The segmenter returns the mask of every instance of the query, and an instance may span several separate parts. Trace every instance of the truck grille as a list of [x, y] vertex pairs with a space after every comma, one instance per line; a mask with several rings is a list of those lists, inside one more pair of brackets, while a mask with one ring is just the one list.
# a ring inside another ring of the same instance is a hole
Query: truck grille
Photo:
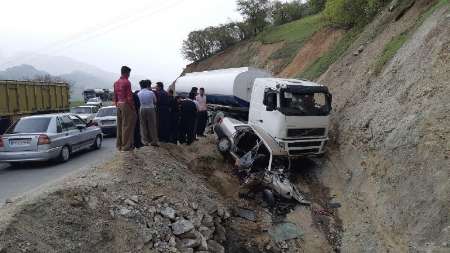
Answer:
[[325, 134], [326, 129], [324, 128], [309, 128], [305, 129], [288, 129], [287, 133], [287, 137], [307, 137], [320, 136], [324, 136]]
[[289, 153], [291, 155], [299, 155], [314, 154], [319, 152], [321, 150], [317, 148], [318, 149], [314, 149], [298, 150], [290, 150]]
[[288, 143], [288, 147], [304, 147], [317, 146], [321, 146], [322, 142], [320, 141], [314, 141], [312, 142], [300, 142]]

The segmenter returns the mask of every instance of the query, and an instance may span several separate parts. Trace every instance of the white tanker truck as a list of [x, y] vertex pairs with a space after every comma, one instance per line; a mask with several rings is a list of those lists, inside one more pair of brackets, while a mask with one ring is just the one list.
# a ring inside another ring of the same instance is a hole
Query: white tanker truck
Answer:
[[[229, 153], [235, 158], [239, 173], [246, 185], [262, 185], [266, 188], [263, 193], [269, 203], [273, 204], [273, 193], [288, 199], [294, 199], [303, 204], [310, 204], [289, 180], [291, 163], [292, 158], [303, 156], [317, 156], [325, 153], [325, 146], [328, 140], [329, 116], [331, 109], [332, 97], [327, 87], [312, 82], [301, 80], [273, 78], [267, 71], [247, 67], [218, 70], [187, 74], [177, 79], [172, 87], [178, 95], [186, 95], [190, 92], [192, 87], [204, 87], [207, 95], [207, 101], [213, 114], [221, 111], [232, 117], [224, 117], [215, 123], [214, 130], [219, 138], [218, 145], [219, 152]], [[248, 123], [241, 122], [235, 118], [248, 118]]]
[[319, 155], [324, 153], [324, 147], [328, 140], [329, 116], [331, 109], [332, 97], [327, 87], [312, 82], [301, 80], [273, 78], [267, 71], [249, 67], [226, 69], [192, 73], [179, 77], [173, 85], [177, 95], [186, 95], [190, 92], [192, 87], [204, 87], [207, 95], [207, 101], [212, 112], [222, 111], [225, 115], [242, 120], [248, 118], [248, 125], [255, 126], [264, 131], [269, 135], [291, 156]]

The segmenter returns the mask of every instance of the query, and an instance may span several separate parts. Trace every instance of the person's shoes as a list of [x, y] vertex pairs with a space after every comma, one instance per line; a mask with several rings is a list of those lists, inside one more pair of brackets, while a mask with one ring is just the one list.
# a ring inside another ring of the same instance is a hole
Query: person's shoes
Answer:
[[161, 146], [157, 143], [152, 143], [151, 146], [155, 147], [159, 147]]
[[197, 136], [201, 137], [205, 137], [207, 136], [203, 134], [201, 134]]

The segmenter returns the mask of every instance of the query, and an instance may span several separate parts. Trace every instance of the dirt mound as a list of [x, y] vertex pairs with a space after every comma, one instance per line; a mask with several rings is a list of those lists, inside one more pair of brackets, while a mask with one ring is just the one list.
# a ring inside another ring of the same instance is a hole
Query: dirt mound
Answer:
[[278, 76], [283, 77], [290, 78], [294, 77], [303, 71], [307, 67], [320, 57], [324, 53], [331, 49], [334, 45], [342, 36], [344, 32], [340, 30], [329, 28], [325, 28], [320, 31], [315, 33], [305, 44], [298, 52], [294, 59], [292, 61]]
[[208, 190], [201, 180], [192, 175], [182, 164], [175, 161], [164, 149], [144, 148], [135, 153], [120, 154], [114, 165], [96, 169], [80, 178], [68, 179], [76, 183], [68, 187], [64, 187], [33, 202], [23, 205], [8, 224], [3, 224], [4, 229], [0, 233], [0, 252], [183, 252], [191, 250], [211, 250], [215, 252], [224, 252], [222, 244], [226, 241], [226, 230], [221, 224], [229, 217], [228, 212], [220, 203], [220, 195]]

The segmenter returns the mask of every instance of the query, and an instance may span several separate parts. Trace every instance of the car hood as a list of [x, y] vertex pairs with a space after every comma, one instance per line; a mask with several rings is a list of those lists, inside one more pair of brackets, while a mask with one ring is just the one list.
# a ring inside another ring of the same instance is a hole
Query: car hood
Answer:
[[84, 119], [89, 118], [93, 116], [92, 114], [77, 114], [80, 118]]

